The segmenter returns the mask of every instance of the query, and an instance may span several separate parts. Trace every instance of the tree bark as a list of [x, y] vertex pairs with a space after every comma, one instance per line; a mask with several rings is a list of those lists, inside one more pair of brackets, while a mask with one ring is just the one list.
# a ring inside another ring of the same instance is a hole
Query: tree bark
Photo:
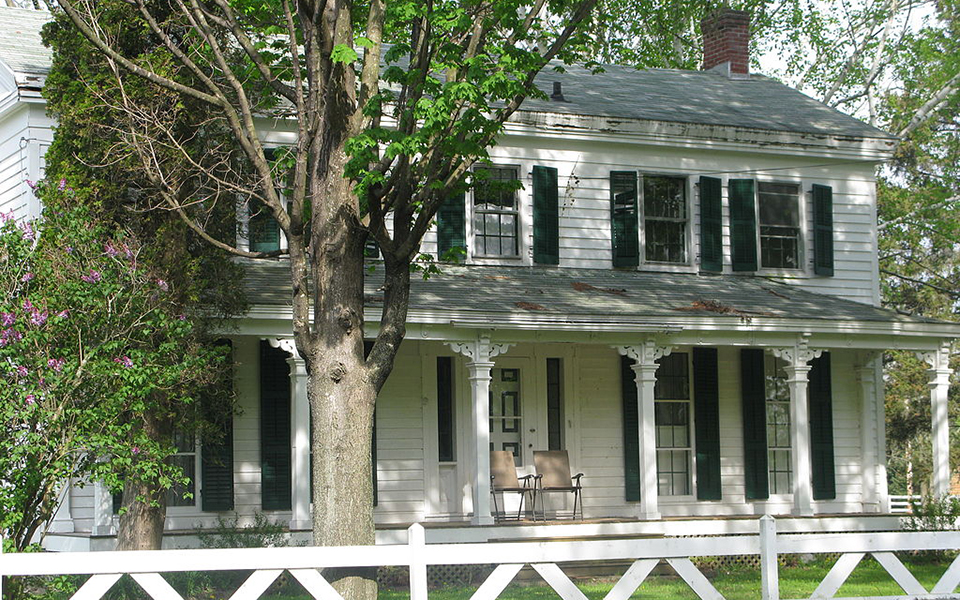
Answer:
[[[123, 498], [117, 537], [117, 550], [161, 550], [166, 510], [166, 492], [135, 477], [126, 477], [122, 494]], [[153, 439], [169, 439], [171, 426], [150, 412], [141, 415], [144, 430]]]

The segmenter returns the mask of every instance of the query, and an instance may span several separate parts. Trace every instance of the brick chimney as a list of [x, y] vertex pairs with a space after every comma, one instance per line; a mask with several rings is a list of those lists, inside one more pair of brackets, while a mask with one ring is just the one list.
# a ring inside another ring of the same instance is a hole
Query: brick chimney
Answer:
[[719, 67], [730, 74], [747, 75], [749, 71], [749, 12], [727, 8], [723, 8], [702, 19], [701, 26], [703, 45], [703, 71]]

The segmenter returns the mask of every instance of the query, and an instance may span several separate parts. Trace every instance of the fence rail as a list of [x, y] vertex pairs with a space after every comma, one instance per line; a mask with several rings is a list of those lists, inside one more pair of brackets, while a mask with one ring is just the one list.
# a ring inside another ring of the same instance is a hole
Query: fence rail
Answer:
[[254, 571], [232, 596], [231, 600], [257, 600], [284, 571], [289, 572], [317, 600], [343, 600], [321, 574], [320, 568], [398, 566], [409, 568], [410, 600], [428, 600], [427, 565], [493, 564], [497, 566], [476, 591], [471, 600], [495, 600], [525, 565], [530, 565], [563, 600], [588, 600], [558, 565], [571, 562], [627, 560], [633, 563], [603, 600], [627, 600], [662, 559], [669, 564], [702, 600], [725, 600], [690, 558], [759, 554], [761, 567], [761, 597], [765, 600], [780, 600], [778, 558], [780, 554], [833, 553], [841, 556], [810, 598], [832, 598], [863, 558], [871, 554], [904, 590], [905, 594], [887, 598], [909, 599], [941, 598], [955, 592], [960, 583], [960, 557], [954, 561], [934, 587], [927, 591], [892, 552], [908, 550], [955, 550], [960, 548], [960, 532], [911, 532], [816, 534], [777, 534], [775, 520], [768, 516], [760, 519], [759, 535], [655, 539], [446, 544], [426, 544], [422, 525], [416, 524], [409, 527], [407, 544], [386, 546], [173, 550], [134, 552], [0, 554], [0, 576], [92, 575], [74, 595], [73, 600], [98, 600], [125, 574], [129, 574], [154, 600], [184, 600], [161, 575], [165, 573], [208, 571]]
[[890, 512], [897, 514], [911, 514], [911, 502], [922, 500], [922, 496], [918, 495], [890, 495]]

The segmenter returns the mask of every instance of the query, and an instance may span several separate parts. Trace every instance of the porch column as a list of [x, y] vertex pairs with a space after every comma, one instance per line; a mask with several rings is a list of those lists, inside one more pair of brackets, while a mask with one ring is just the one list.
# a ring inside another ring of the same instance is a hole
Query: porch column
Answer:
[[930, 393], [932, 422], [933, 482], [933, 494], [937, 496], [949, 495], [950, 482], [949, 447], [948, 390], [952, 371], [949, 366], [950, 350], [950, 343], [943, 343], [936, 351], [918, 353], [921, 359], [928, 363], [932, 367], [927, 370]]
[[856, 371], [859, 386], [860, 406], [860, 421], [862, 464], [862, 486], [861, 499], [864, 512], [880, 512], [880, 502], [878, 468], [882, 457], [879, 453], [878, 434], [879, 436], [877, 412], [879, 409], [876, 380], [877, 352], [864, 352], [860, 354]]
[[307, 393], [307, 374], [304, 360], [300, 357], [293, 338], [269, 339], [271, 346], [286, 351], [290, 356], [286, 359], [290, 369], [291, 411], [291, 463], [292, 467], [291, 480], [291, 502], [292, 512], [289, 526], [291, 530], [312, 530], [312, 520], [310, 508], [312, 499], [310, 454], [311, 446], [310, 423], [310, 408]]
[[807, 362], [821, 355], [822, 350], [809, 350], [807, 346], [807, 335], [799, 338], [795, 348], [775, 348], [771, 350], [774, 355], [787, 363], [785, 370], [787, 374], [790, 393], [790, 408], [791, 458], [793, 477], [794, 514], [806, 516], [814, 514], [813, 503], [810, 432], [808, 394], [808, 374], [812, 367]]
[[492, 524], [489, 472], [490, 433], [489, 428], [489, 402], [491, 375], [491, 370], [494, 365], [493, 358], [504, 353], [515, 344], [501, 343], [491, 343], [489, 335], [481, 335], [476, 340], [459, 342], [445, 342], [452, 350], [467, 357], [469, 361], [466, 365], [471, 386], [472, 426], [472, 437], [474, 444], [473, 487], [472, 485], [474, 515], [472, 521], [474, 525]]
[[93, 525], [92, 530], [92, 536], [109, 536], [116, 535], [116, 531], [113, 525], [113, 498], [109, 488], [100, 482], [96, 482], [94, 485]]
[[671, 352], [671, 346], [659, 345], [655, 340], [649, 339], [638, 345], [616, 347], [619, 353], [634, 360], [633, 368], [637, 389], [640, 479], [640, 494], [639, 519], [655, 520], [660, 518], [658, 503], [658, 482], [654, 391], [656, 380], [656, 373], [659, 366], [656, 361]]

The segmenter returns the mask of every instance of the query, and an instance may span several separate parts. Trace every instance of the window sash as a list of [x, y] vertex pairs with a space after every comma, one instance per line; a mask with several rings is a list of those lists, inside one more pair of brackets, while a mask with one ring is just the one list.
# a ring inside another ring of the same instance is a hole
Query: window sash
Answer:
[[693, 426], [689, 360], [689, 353], [673, 353], [658, 360], [659, 366], [657, 371], [654, 395], [654, 419], [657, 453], [658, 496], [684, 496], [692, 494], [693, 452]]
[[800, 210], [800, 185], [791, 183], [781, 183], [759, 182], [757, 187], [758, 207], [758, 219], [760, 242], [761, 268], [777, 268], [800, 269], [800, 235], [801, 231]]
[[790, 410], [790, 394], [785, 369], [785, 360], [766, 354], [764, 365], [766, 405], [766, 437], [768, 452], [768, 481], [770, 494], [792, 494], [792, 446], [790, 434], [791, 417]]
[[166, 492], [167, 507], [192, 507], [197, 505], [196, 493], [198, 476], [197, 461], [197, 445], [195, 435], [185, 434], [178, 431], [174, 435], [174, 441], [177, 451], [169, 459], [171, 464], [181, 468], [185, 477], [190, 480], [186, 483], [174, 483]]
[[488, 174], [474, 189], [474, 237], [477, 257], [519, 257], [519, 212], [517, 191], [510, 189], [503, 189], [506, 185], [519, 179], [517, 169], [513, 167], [479, 167], [474, 170]]
[[687, 247], [688, 221], [686, 178], [682, 177], [646, 175], [643, 179], [642, 191], [643, 197], [644, 232], [644, 261], [651, 262], [682, 264], [688, 261]]

